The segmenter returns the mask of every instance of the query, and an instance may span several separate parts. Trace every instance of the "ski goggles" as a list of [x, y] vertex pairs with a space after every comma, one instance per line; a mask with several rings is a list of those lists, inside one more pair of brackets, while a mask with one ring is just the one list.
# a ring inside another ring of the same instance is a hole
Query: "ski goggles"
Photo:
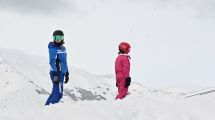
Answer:
[[60, 35], [53, 36], [54, 38], [53, 37], [54, 41], [59, 41], [59, 42], [63, 40], [64, 38], [64, 37]]

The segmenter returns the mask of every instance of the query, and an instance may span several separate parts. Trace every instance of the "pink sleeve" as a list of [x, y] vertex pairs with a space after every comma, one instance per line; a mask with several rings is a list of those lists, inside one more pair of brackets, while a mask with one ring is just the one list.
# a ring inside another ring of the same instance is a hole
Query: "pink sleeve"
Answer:
[[122, 67], [123, 72], [125, 78], [131, 76], [129, 75], [130, 73], [130, 62], [128, 58], [129, 57], [125, 57], [123, 60], [123, 62], [122, 66], [123, 68]]

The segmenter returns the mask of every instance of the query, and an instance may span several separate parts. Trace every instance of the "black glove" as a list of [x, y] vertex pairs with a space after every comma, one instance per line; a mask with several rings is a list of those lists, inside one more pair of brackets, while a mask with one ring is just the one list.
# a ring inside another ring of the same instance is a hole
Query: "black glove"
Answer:
[[65, 85], [69, 80], [69, 74], [70, 73], [66, 72], [65, 77], [65, 83], [64, 81]]
[[125, 87], [126, 87], [130, 86], [131, 78], [132, 77], [126, 77], [125, 80]]
[[116, 82], [116, 87], [118, 87], [118, 84]]

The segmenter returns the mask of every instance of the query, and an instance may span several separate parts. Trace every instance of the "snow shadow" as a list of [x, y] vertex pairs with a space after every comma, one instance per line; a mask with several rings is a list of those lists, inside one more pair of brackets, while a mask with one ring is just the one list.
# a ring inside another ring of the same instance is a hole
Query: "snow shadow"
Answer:
[[67, 89], [64, 90], [64, 95], [70, 97], [72, 100], [77, 101], [82, 100], [80, 101], [88, 100], [86, 101], [99, 100], [97, 101], [103, 100], [107, 100], [106, 98], [101, 95], [99, 95], [93, 94], [93, 92], [86, 90], [82, 88], [75, 88], [76, 91]]

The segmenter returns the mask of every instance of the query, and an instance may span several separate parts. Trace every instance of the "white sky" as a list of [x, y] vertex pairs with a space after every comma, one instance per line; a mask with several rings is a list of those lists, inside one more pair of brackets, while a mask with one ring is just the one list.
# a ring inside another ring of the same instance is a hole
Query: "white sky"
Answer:
[[48, 57], [47, 43], [52, 40], [52, 34], [54, 30], [59, 29], [63, 30], [65, 34], [65, 46], [67, 47], [69, 64], [85, 70], [92, 73], [99, 74], [114, 74], [114, 63], [118, 50], [118, 45], [120, 41], [126, 41], [131, 43], [131, 65], [132, 69], [131, 74], [133, 81], [139, 82], [148, 87], [161, 87], [181, 83], [189, 83], [206, 86], [211, 85], [215, 85], [215, 63], [214, 48], [215, 42], [214, 38], [215, 24], [215, 10], [214, 8], [215, 2], [211, 0], [183, 0], [179, 1], [175, 0], [84, 0], [80, 1], [76, 0], [67, 1], [59, 0], [50, 1], [37, 0], [37, 3], [33, 0], [10, 0], [6, 1], [0, 0], [0, 28], [1, 42], [0, 47], [17, 49], [32, 54]]

